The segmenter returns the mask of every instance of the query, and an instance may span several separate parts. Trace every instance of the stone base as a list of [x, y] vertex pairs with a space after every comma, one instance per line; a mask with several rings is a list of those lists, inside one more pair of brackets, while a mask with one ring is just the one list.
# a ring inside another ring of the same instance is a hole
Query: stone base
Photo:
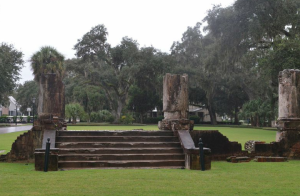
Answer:
[[287, 161], [287, 157], [271, 157], [257, 156], [254, 160], [258, 162], [285, 162]]
[[[190, 157], [190, 169], [193, 170], [202, 170], [202, 168], [200, 162], [200, 155], [194, 154], [189, 155]], [[208, 155], [203, 156], [205, 157], [204, 160], [205, 170], [211, 170], [211, 157], [212, 156]]]
[[[48, 166], [48, 171], [58, 171], [58, 155], [57, 151], [54, 151], [50, 150]], [[39, 152], [35, 152], [35, 170], [38, 171], [44, 171], [45, 153], [44, 151], [37, 151]]]
[[67, 127], [66, 121], [65, 123], [64, 119], [60, 118], [59, 117], [52, 114], [44, 113], [40, 114], [38, 120], [35, 121], [35, 127], [40, 127], [40, 129], [55, 130], [59, 131], [62, 130], [66, 130], [66, 125]]
[[277, 122], [276, 126], [278, 130], [282, 131], [295, 130], [300, 128], [300, 119], [298, 118], [289, 118], [285, 119], [278, 119]]
[[230, 156], [232, 157], [228, 157], [226, 158], [227, 162], [235, 163], [250, 162], [251, 160], [251, 158], [247, 156], [242, 157]]
[[159, 129], [162, 130], [173, 130], [173, 126], [174, 128], [174, 130], [193, 130], [194, 125], [194, 121], [186, 119], [164, 119], [161, 121], [159, 121], [158, 126]]

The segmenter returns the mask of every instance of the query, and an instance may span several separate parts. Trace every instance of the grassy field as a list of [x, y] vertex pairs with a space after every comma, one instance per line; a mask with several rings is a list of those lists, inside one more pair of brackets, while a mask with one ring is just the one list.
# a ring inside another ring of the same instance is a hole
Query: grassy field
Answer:
[[[300, 175], [300, 161], [290, 161], [282, 163], [259, 163], [255, 162], [234, 164], [225, 162], [212, 162], [212, 170], [203, 172], [192, 170], [170, 169], [118, 169], [114, 170], [110, 169], [104, 170], [72, 170], [52, 172], [47, 173], [34, 171], [34, 165], [22, 163], [0, 163], [0, 196], [15, 195], [123, 195], [179, 195], [177, 196], [189, 195], [265, 195], [279, 196], [300, 195], [299, 185]], [[241, 142], [253, 139], [257, 140], [272, 141], [275, 139], [275, 131], [260, 129], [237, 127], [230, 127], [196, 126], [194, 130], [218, 130], [225, 135], [232, 141], [236, 141]], [[148, 126], [93, 126], [88, 127], [76, 126], [68, 126], [68, 130], [128, 130], [141, 128], [145, 130], [157, 130], [157, 125], [150, 125]], [[16, 133], [0, 134], [0, 150], [9, 151], [13, 142], [22, 132], [14, 132]]]
[[224, 162], [212, 162], [212, 170], [203, 172], [194, 170], [168, 169], [143, 169], [89, 170], [75, 170], [52, 172], [47, 173], [34, 171], [33, 164], [4, 163], [0, 163], [0, 196], [15, 195], [114, 195], [145, 195], [149, 196], [160, 195], [176, 195], [180, 196], [187, 195], [241, 195], [245, 196], [250, 195], [265, 195], [279, 196], [300, 195], [299, 185], [300, 175], [300, 161], [291, 161], [283, 163], [259, 163], [255, 162], [235, 164]]
[[16, 132], [4, 134], [0, 134], [0, 154], [5, 154], [10, 151], [12, 144], [17, 138], [20, 135], [26, 131], [22, 131], [20, 132]]

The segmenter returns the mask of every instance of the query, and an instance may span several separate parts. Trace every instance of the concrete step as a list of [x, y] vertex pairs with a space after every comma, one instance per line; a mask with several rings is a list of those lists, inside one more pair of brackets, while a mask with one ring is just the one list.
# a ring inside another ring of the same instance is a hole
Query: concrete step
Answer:
[[178, 138], [174, 136], [57, 136], [56, 138], [56, 142], [167, 142], [165, 141], [174, 142], [178, 142]]
[[174, 153], [172, 154], [60, 154], [59, 157], [59, 161], [92, 161], [111, 160], [160, 160], [181, 160], [185, 158], [183, 153]]
[[57, 142], [56, 144], [56, 148], [107, 148], [146, 148], [157, 147], [155, 148], [164, 147], [180, 147], [180, 142], [125, 142], [127, 143], [121, 142]]
[[58, 163], [58, 167], [61, 168], [112, 168], [130, 168], [135, 167], [133, 168], [147, 167], [151, 168], [162, 167], [174, 167], [183, 168], [184, 166], [184, 159], [181, 159], [177, 160], [136, 160], [116, 161], [109, 160], [95, 161], [59, 161]]
[[141, 131], [135, 130], [131, 130], [133, 131], [60, 131], [58, 132], [58, 136], [174, 136], [173, 132], [171, 131], [147, 131], [139, 130]]
[[75, 167], [61, 168], [59, 169], [66, 170], [70, 170], [87, 169], [184, 169], [184, 166], [159, 166], [155, 167], [125, 167], [127, 168], [121, 167]]
[[59, 154], [58, 158], [59, 162], [59, 168], [67, 169], [82, 168], [183, 168], [185, 157], [179, 141], [172, 131], [153, 131], [134, 130], [130, 131], [59, 131], [56, 138], [55, 147], [59, 149]]
[[182, 148], [177, 147], [179, 148], [173, 147], [174, 148], [169, 147], [171, 148], [63, 148], [59, 149], [59, 155], [64, 154], [153, 154], [153, 153], [157, 154], [176, 153], [183, 153], [183, 152]]

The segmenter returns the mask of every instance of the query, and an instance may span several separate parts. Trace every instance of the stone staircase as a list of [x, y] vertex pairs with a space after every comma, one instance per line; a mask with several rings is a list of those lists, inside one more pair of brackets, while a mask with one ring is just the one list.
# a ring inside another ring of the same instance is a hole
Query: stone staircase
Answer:
[[133, 130], [131, 131], [61, 131], [57, 132], [55, 148], [59, 148], [58, 161], [58, 168], [63, 169], [88, 168], [184, 168], [185, 160], [184, 154], [179, 141], [178, 137], [174, 136], [173, 131], [153, 131]]

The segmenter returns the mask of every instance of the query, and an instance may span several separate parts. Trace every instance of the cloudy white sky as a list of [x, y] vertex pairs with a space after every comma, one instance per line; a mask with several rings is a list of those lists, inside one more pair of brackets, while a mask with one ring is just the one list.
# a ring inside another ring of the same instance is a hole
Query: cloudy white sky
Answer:
[[[137, 40], [140, 46], [153, 46], [164, 52], [168, 52], [173, 42], [181, 39], [182, 34], [186, 30], [188, 26], [193, 26], [204, 18], [208, 10], [214, 5], [220, 4], [225, 7], [233, 4], [234, 0], [128, 0], [46, 0], [0, 0], [0, 43], [5, 42], [14, 45], [15, 48], [23, 52], [25, 61], [28, 61], [31, 55], [40, 49], [40, 47], [47, 45], [54, 47], [68, 58], [75, 57], [73, 47], [81, 37], [93, 27], [99, 24], [104, 24], [109, 32], [108, 41], [113, 47], [121, 41], [122, 37], [127, 36]], [[20, 83], [33, 79], [32, 72], [30, 68], [30, 64], [27, 62], [22, 70]]]

